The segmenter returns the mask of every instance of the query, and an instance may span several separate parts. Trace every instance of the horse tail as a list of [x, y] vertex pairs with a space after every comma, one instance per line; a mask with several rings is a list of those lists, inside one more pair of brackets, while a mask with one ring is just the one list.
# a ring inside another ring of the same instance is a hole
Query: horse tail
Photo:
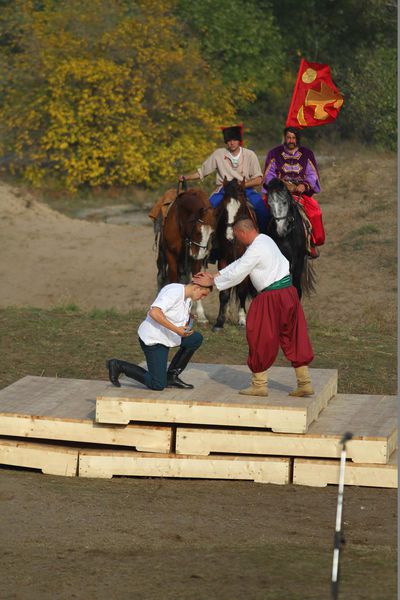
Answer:
[[306, 257], [304, 262], [304, 266], [301, 277], [301, 286], [303, 291], [307, 297], [316, 292], [316, 275], [313, 261]]

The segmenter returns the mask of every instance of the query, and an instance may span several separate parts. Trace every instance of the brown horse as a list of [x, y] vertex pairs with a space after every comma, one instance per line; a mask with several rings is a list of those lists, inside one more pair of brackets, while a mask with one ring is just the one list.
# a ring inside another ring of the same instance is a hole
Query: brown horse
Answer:
[[[256, 217], [253, 209], [246, 197], [244, 180], [241, 182], [235, 179], [228, 182], [225, 178], [223, 185], [224, 189], [224, 196], [221, 202], [216, 208], [216, 219], [217, 223], [216, 234], [216, 239], [218, 250], [218, 269], [220, 270], [244, 254], [246, 248], [234, 238], [233, 231], [233, 224], [235, 220], [242, 216], [247, 216], [257, 225]], [[240, 303], [238, 324], [244, 327], [246, 320], [246, 300], [254, 296], [256, 292], [250, 281], [249, 276], [232, 290], [235, 297]], [[219, 331], [223, 328], [226, 317], [226, 311], [231, 295], [231, 289], [220, 291], [219, 298], [220, 305], [218, 316], [212, 331]]]
[[[159, 289], [167, 284], [176, 282], [185, 283], [189, 282], [192, 274], [199, 272], [207, 260], [211, 247], [212, 239], [215, 229], [215, 216], [207, 196], [201, 189], [189, 189], [178, 194], [176, 199], [170, 206], [160, 235], [157, 262], [158, 271], [157, 280]], [[197, 305], [197, 317], [200, 322], [207, 321], [200, 301]]]

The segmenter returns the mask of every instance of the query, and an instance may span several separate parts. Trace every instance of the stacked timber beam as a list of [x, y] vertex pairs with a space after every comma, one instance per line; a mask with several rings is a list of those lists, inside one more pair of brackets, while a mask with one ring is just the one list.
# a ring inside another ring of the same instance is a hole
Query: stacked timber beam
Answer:
[[321, 486], [338, 482], [341, 435], [351, 430], [354, 436], [347, 446], [346, 484], [397, 488], [397, 435], [396, 398], [392, 396], [337, 394], [337, 370], [311, 369], [315, 393], [310, 399], [287, 396], [295, 384], [293, 369], [275, 367], [270, 370], [269, 397], [239, 396], [238, 391], [249, 384], [249, 372], [245, 366], [193, 364], [185, 371], [186, 380], [194, 384], [194, 390], [167, 389], [161, 392], [149, 390], [129, 379], [121, 379], [122, 387], [117, 389], [107, 382], [34, 377], [28, 376], [0, 391], [0, 463], [40, 469], [46, 473], [92, 477], [132, 476], [243, 479], [266, 483]]

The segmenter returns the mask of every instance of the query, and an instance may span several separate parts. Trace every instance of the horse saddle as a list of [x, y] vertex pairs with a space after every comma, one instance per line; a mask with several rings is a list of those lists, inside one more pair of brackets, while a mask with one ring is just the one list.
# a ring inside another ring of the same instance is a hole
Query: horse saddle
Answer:
[[177, 193], [176, 189], [168, 189], [163, 195], [156, 203], [151, 210], [148, 215], [155, 223], [161, 215], [161, 227], [163, 226], [166, 216], [170, 207], [177, 197]]

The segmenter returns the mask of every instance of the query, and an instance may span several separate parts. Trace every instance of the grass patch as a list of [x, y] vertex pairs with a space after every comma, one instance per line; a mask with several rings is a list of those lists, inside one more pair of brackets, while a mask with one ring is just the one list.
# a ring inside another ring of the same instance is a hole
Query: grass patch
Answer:
[[118, 313], [116, 309], [112, 307], [113, 308], [107, 309], [100, 309], [96, 308], [91, 310], [88, 314], [89, 318], [99, 320], [112, 318], [118, 316]]
[[354, 236], [361, 236], [373, 234], [379, 234], [380, 232], [379, 228], [372, 224], [367, 224], [355, 230], [352, 234]]
[[[2, 359], [0, 366], [0, 388], [4, 387], [26, 375], [92, 379], [108, 379], [104, 363], [107, 358], [118, 357], [134, 362], [142, 362], [143, 356], [137, 340], [137, 328], [144, 317], [144, 311], [134, 311], [127, 313], [118, 313], [115, 309], [84, 312], [75, 307], [68, 306], [47, 310], [28, 308], [9, 308], [0, 310]], [[395, 328], [389, 323], [376, 321], [353, 329], [345, 326], [327, 327], [316, 322], [308, 323], [315, 354], [312, 368], [337, 368], [339, 372], [339, 393], [396, 394], [397, 345]], [[235, 364], [246, 364], [247, 346], [244, 330], [228, 324], [223, 333], [215, 334], [208, 328], [201, 328], [205, 341], [195, 356], [196, 362]], [[280, 354], [276, 362], [276, 366], [288, 366], [286, 359]]]

